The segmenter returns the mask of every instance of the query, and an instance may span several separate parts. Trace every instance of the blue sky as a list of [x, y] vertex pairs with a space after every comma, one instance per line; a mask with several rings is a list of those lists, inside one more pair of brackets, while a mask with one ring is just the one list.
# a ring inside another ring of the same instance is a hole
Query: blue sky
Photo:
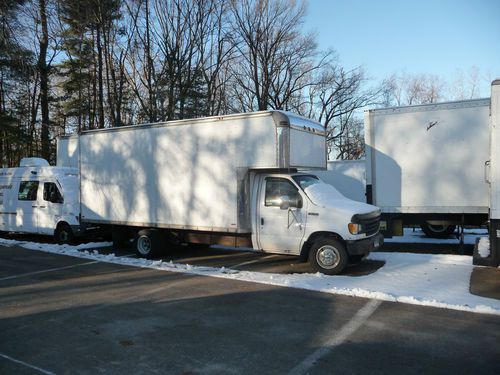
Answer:
[[489, 96], [489, 79], [500, 77], [500, 0], [336, 0], [309, 0], [305, 30], [316, 32], [320, 49], [333, 48], [338, 52], [342, 65], [347, 68], [363, 66], [370, 77], [378, 80], [386, 77], [393, 73], [405, 72], [409, 74], [434, 74], [450, 82], [461, 69], [465, 75], [473, 66], [477, 66], [483, 78], [482, 96]]

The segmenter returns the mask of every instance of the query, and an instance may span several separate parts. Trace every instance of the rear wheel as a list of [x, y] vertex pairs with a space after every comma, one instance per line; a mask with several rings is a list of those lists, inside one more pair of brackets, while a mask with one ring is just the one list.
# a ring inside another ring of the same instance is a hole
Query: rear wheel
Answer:
[[423, 231], [428, 237], [435, 238], [446, 238], [453, 234], [457, 226], [453, 225], [434, 225], [427, 222], [421, 225], [422, 232]]
[[156, 230], [152, 229], [143, 229], [138, 232], [135, 242], [136, 252], [139, 257], [151, 259], [157, 257], [161, 254], [162, 244], [160, 233]]
[[315, 241], [312, 246], [309, 253], [309, 262], [316, 271], [329, 275], [335, 275], [340, 273], [344, 269], [348, 262], [348, 256], [344, 245], [336, 239], [327, 237], [328, 238], [321, 238]]
[[72, 244], [74, 241], [74, 235], [70, 226], [66, 223], [62, 223], [60, 224], [59, 224], [55, 231], [54, 236], [55, 241], [59, 244]]

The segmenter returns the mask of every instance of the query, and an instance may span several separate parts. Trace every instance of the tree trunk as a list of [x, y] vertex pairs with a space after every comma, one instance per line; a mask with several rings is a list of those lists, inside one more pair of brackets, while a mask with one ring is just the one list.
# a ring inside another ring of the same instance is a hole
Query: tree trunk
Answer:
[[103, 104], [104, 100], [103, 81], [103, 57], [101, 41], [101, 26], [97, 26], [96, 35], [96, 39], [98, 54], [97, 59], [98, 57], [98, 65], [97, 69], [98, 79], [98, 128], [104, 128], [104, 108]]
[[48, 45], [48, 31], [46, 9], [46, 0], [39, 0], [40, 16], [42, 32], [39, 45], [40, 49], [40, 53], [38, 63], [38, 67], [40, 74], [41, 116], [42, 114], [41, 135], [41, 155], [45, 160], [50, 160], [50, 132], [49, 105], [48, 70], [46, 60]]
[[149, 109], [148, 114], [150, 123], [157, 121], [156, 98], [155, 94], [152, 87], [153, 71], [153, 61], [151, 55], [150, 25], [149, 22], [149, 2], [150, 1], [146, 0], [145, 4], [146, 28], [146, 57], [147, 61], [146, 66], [147, 84], [149, 104]]

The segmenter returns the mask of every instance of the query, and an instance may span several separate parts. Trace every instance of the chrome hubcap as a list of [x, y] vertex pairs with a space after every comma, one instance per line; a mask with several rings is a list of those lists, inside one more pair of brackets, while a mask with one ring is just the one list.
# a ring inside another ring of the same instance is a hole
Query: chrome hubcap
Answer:
[[324, 268], [329, 269], [335, 268], [339, 264], [340, 260], [340, 255], [338, 251], [334, 246], [327, 245], [320, 248], [317, 252], [316, 259], [319, 265]]

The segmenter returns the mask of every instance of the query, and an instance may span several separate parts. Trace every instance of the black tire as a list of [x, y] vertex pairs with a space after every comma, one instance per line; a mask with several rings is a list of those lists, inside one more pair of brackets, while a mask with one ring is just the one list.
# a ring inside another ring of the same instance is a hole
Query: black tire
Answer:
[[454, 225], [432, 225], [427, 222], [421, 225], [422, 232], [423, 231], [426, 235], [427, 237], [436, 238], [447, 238], [455, 232], [456, 226]]
[[56, 243], [61, 244], [73, 244], [75, 239], [74, 235], [70, 226], [66, 223], [62, 223], [57, 226], [57, 227], [54, 233], [54, 239]]
[[152, 259], [158, 257], [162, 252], [162, 246], [161, 235], [157, 230], [153, 229], [143, 229], [138, 232], [135, 241], [135, 248], [137, 256], [143, 258]]
[[309, 262], [316, 271], [328, 275], [336, 275], [343, 271], [348, 262], [348, 255], [344, 245], [336, 239], [327, 237], [325, 238], [320, 238], [314, 242], [309, 252]]

